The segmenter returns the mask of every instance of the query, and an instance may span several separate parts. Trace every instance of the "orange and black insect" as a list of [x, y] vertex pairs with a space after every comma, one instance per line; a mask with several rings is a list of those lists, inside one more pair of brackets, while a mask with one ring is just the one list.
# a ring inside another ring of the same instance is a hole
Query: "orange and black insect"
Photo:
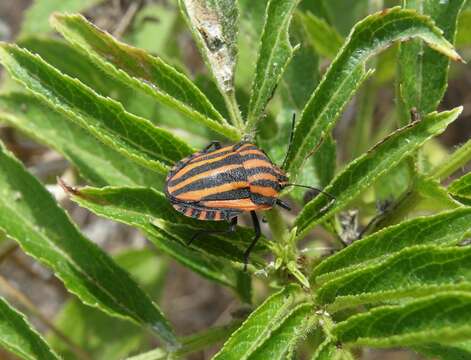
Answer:
[[[201, 151], [191, 155], [177, 163], [167, 176], [165, 188], [165, 194], [176, 210], [187, 216], [201, 220], [220, 221], [230, 221], [229, 231], [234, 231], [237, 224], [237, 217], [244, 212], [250, 212], [255, 230], [255, 237], [244, 253], [245, 266], [250, 254], [261, 234], [259, 221], [255, 211], [267, 210], [277, 205], [290, 211], [289, 206], [278, 198], [280, 192], [284, 187], [294, 185], [288, 183], [288, 178], [280, 168], [273, 163], [265, 153], [254, 144], [244, 141], [233, 145], [222, 147], [219, 142], [215, 141]], [[202, 233], [197, 233], [189, 242], [193, 240]], [[322, 192], [314, 188], [308, 187], [318, 192]]]

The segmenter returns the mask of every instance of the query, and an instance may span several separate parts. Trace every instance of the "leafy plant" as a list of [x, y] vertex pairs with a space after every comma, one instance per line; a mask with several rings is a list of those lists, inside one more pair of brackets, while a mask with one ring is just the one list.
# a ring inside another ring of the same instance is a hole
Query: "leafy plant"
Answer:
[[[5, 80], [0, 97], [0, 121], [62, 154], [79, 174], [74, 185], [58, 181], [74, 202], [98, 215], [139, 229], [159, 252], [157, 260], [149, 250], [129, 251], [114, 259], [86, 238], [44, 187], [3, 144], [0, 148], [0, 228], [30, 256], [49, 268], [74, 297], [63, 308], [55, 324], [71, 337], [68, 342], [56, 334], [47, 343], [6, 299], [0, 299], [0, 345], [23, 359], [122, 358], [142, 351], [129, 359], [179, 358], [224, 341], [214, 359], [361, 359], [363, 348], [404, 347], [416, 352], [445, 359], [471, 358], [471, 295], [470, 248], [464, 240], [471, 232], [471, 176], [460, 170], [471, 160], [471, 140], [448, 155], [435, 139], [461, 115], [462, 107], [437, 111], [447, 87], [450, 61], [465, 62], [453, 46], [460, 17], [459, 44], [469, 45], [469, 13], [464, 0], [403, 1], [402, 5], [383, 9], [382, 2], [363, 1], [350, 13], [331, 20], [341, 7], [332, 2], [288, 0], [179, 0], [177, 4], [147, 5], [135, 10], [135, 23], [125, 37], [134, 47], [98, 28], [80, 14], [53, 13], [49, 23], [67, 42], [49, 36], [41, 20], [53, 9], [83, 12], [101, 1], [61, 2], [61, 9], [51, 1], [37, 1], [29, 11], [18, 44], [1, 43], [0, 62], [16, 84]], [[263, 238], [255, 250], [246, 273], [242, 255], [253, 237], [252, 229], [239, 226], [235, 234], [207, 235], [188, 247], [186, 242], [196, 230], [223, 230], [227, 224], [198, 221], [176, 213], [162, 192], [166, 174], [173, 164], [215, 138], [231, 143], [247, 138], [253, 140], [284, 168], [291, 181], [324, 188], [324, 192], [310, 199], [298, 190], [284, 193], [296, 210], [294, 220], [273, 208], [265, 214], [272, 238]], [[231, 323], [185, 337], [178, 336], [155, 300], [168, 257], [211, 281], [228, 288], [254, 309], [244, 321], [235, 318]], [[189, 70], [171, 32], [184, 33], [187, 26], [208, 73], [194, 75]], [[373, 113], [378, 88], [396, 82], [395, 104], [378, 124]], [[343, 136], [332, 131], [354, 96], [358, 108], [354, 130]], [[149, 29], [141, 14], [164, 14], [166, 20]], [[159, 339], [160, 345], [149, 352], [143, 342], [150, 335]], [[99, 345], [94, 347], [78, 334], [92, 332]], [[148, 38], [161, 30], [165, 37], [154, 46]], [[252, 279], [256, 277], [264, 290], [253, 296]], [[289, 132], [293, 112], [299, 114], [291, 141]], [[331, 255], [318, 250], [327, 244], [335, 249]], [[461, 171], [460, 177], [450, 183], [448, 177]], [[347, 148], [353, 156], [340, 156]], [[387, 203], [378, 211], [375, 203]]]

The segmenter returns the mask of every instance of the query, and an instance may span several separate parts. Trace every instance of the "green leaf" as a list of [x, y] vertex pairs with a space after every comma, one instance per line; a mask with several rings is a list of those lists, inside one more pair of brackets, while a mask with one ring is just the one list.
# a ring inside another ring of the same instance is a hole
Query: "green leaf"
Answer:
[[[86, 351], [94, 359], [121, 359], [138, 350], [148, 349], [150, 340], [144, 329], [119, 319], [110, 317], [94, 308], [90, 308], [74, 298], [67, 301], [55, 319], [54, 324], [59, 330], [68, 335], [69, 339]], [[129, 272], [134, 279], [153, 297], [159, 297], [164, 284], [168, 261], [155, 255], [152, 250], [129, 250], [119, 254], [114, 258], [117, 263]], [[53, 335], [49, 339], [52, 346], [59, 351], [63, 359], [77, 359], [70, 350], [57, 336]]]
[[52, 269], [57, 277], [61, 279], [69, 291], [75, 294], [86, 304], [94, 306], [112, 315], [127, 319], [151, 328], [166, 342], [173, 345], [177, 343], [170, 326], [158, 308], [130, 277], [127, 273], [115, 264], [110, 257], [97, 246], [83, 237], [64, 212], [56, 203], [48, 191], [12, 157], [1, 146], [0, 151], [0, 188], [2, 192], [0, 199], [0, 226], [10, 237], [18, 242], [25, 252]]
[[163, 176], [124, 157], [111, 147], [100, 142], [86, 131], [74, 123], [69, 121], [61, 114], [32, 95], [20, 93], [13, 93], [0, 96], [0, 120], [12, 125], [41, 142], [53, 148], [65, 156], [79, 171], [82, 176], [93, 184], [102, 186], [109, 185], [138, 185], [155, 187], [159, 188], [163, 183]]
[[416, 351], [429, 357], [437, 358], [443, 360], [465, 360], [471, 358], [471, 341], [466, 341], [461, 343], [456, 343], [445, 345], [437, 343], [427, 344], [419, 346], [413, 347]]
[[456, 45], [459, 47], [471, 46], [471, 28], [468, 26], [471, 22], [471, 11], [469, 8], [463, 10], [460, 15], [459, 20], [459, 25], [457, 30], [456, 39]]
[[[176, 119], [183, 116], [179, 113], [177, 113], [165, 116], [160, 113], [165, 110], [168, 112], [173, 110], [168, 107], [162, 106], [149, 96], [135, 91], [126, 84], [110, 76], [105, 71], [97, 71], [97, 67], [92, 58], [78, 48], [74, 47], [63, 40], [58, 38], [51, 38], [31, 36], [21, 40], [17, 44], [33, 53], [38, 54], [45, 61], [54, 67], [62, 73], [68, 75], [73, 78], [76, 78], [102, 96], [110, 97], [122, 103], [126, 110], [134, 114], [151, 120], [159, 125], [163, 125], [181, 127]], [[195, 126], [199, 126], [199, 123], [190, 123]], [[185, 119], [186, 125], [190, 122]]]
[[248, 359], [262, 346], [270, 339], [280, 321], [289, 317], [293, 308], [299, 300], [299, 287], [292, 285], [271, 296], [251, 314], [238, 330], [234, 332], [218, 353], [214, 356], [213, 360], [225, 360], [230, 359], [239, 360]]
[[309, 36], [309, 40], [319, 54], [329, 59], [333, 59], [337, 54], [341, 48], [344, 42], [343, 37], [339, 34], [335, 28], [328, 24], [326, 20], [316, 16], [310, 12], [301, 15], [303, 23]]
[[96, 70], [96, 66], [90, 58], [71, 45], [60, 39], [34, 36], [29, 36], [18, 41], [18, 46], [26, 49], [31, 52], [39, 55], [45, 61], [61, 72], [79, 80], [86, 85], [101, 95], [113, 97], [113, 93], [117, 92], [120, 97], [126, 88], [122, 84], [115, 81], [104, 73]]
[[319, 182], [320, 187], [324, 188], [331, 182], [334, 177], [337, 165], [337, 144], [332, 136], [328, 136], [323, 142], [313, 157], [313, 161], [316, 172]]
[[255, 72], [256, 64], [253, 60], [257, 58], [260, 45], [260, 38], [264, 25], [264, 18], [268, 0], [259, 0], [254, 2], [253, 0], [238, 0], [241, 11], [238, 44], [238, 60], [236, 66], [236, 76], [235, 80], [237, 85], [242, 88], [247, 89], [251, 86]]
[[427, 178], [420, 175], [415, 179], [416, 183], [417, 193], [421, 198], [420, 202], [417, 203], [415, 209], [422, 209], [430, 211], [438, 210], [442, 210], [453, 209], [461, 206], [461, 204], [455, 200], [453, 198], [447, 191], [438, 181], [428, 178]]
[[[374, 79], [370, 79], [361, 90], [357, 96], [356, 114], [353, 127], [349, 136], [347, 140], [349, 159], [353, 159], [359, 156], [363, 153], [374, 143], [372, 140], [373, 124], [379, 89]], [[378, 76], [378, 70], [375, 75]]]
[[105, 0], [35, 0], [25, 13], [25, 17], [23, 21], [20, 37], [24, 37], [30, 35], [37, 35], [41, 33], [47, 33], [52, 31], [48, 23], [49, 16], [55, 11], [74, 12], [78, 12], [86, 10], [104, 1]]
[[372, 56], [396, 41], [403, 41], [415, 37], [422, 39], [430, 46], [455, 60], [461, 59], [451, 44], [442, 37], [439, 29], [434, 26], [430, 19], [409, 10], [402, 10], [396, 7], [369, 16], [355, 26], [345, 44], [332, 63], [303, 111], [301, 119], [297, 125], [293, 142], [288, 154], [286, 169], [290, 176], [291, 181], [295, 180], [297, 173], [305, 159], [334, 125], [341, 111], [353, 95], [358, 87], [368, 75], [365, 66], [366, 61]]
[[[319, 69], [319, 58], [308, 40], [308, 35], [302, 24], [299, 12], [293, 18], [290, 28], [291, 36], [290, 41], [299, 45], [292, 59], [287, 66], [280, 83], [281, 96], [283, 101], [283, 106], [299, 113], [303, 108], [308, 100], [310, 95], [318, 83], [320, 78]], [[290, 116], [288, 119], [291, 120]]]
[[[99, 189], [93, 188], [69, 189], [74, 201], [98, 215], [133, 226], [140, 228], [158, 248], [186, 266], [206, 277], [237, 290], [244, 290], [239, 288], [239, 281], [243, 281], [247, 274], [240, 278], [241, 272], [234, 266], [221, 258], [223, 256], [232, 260], [241, 260], [242, 251], [237, 247], [245, 248], [250, 240], [249, 231], [238, 232], [225, 238], [221, 236], [207, 236], [200, 240], [195, 240], [195, 244], [191, 247], [186, 244], [193, 234], [204, 225], [204, 230], [226, 230], [228, 225], [215, 222], [203, 222], [186, 217], [174, 210], [164, 194], [149, 188], [118, 188], [108, 187]], [[200, 250], [195, 252], [193, 246]]]
[[[421, 116], [436, 110], [446, 90], [449, 66], [449, 58], [426, 46], [423, 42], [417, 40], [401, 44], [398, 60], [399, 66], [399, 100], [403, 111], [401, 123], [406, 125], [409, 121], [411, 108], [415, 108]], [[435, 22], [436, 26], [443, 30], [443, 37], [451, 43], [454, 43], [458, 18], [466, 0], [452, 0], [444, 2], [439, 0], [424, 1], [414, 0], [403, 0], [403, 7], [416, 10], [430, 17]]]
[[354, 358], [349, 351], [340, 347], [336, 343], [334, 339], [327, 338], [324, 342], [319, 345], [312, 357], [311, 360], [354, 360]]
[[[175, 33], [177, 26], [178, 13], [172, 4], [145, 3], [143, 7], [139, 10], [133, 23], [133, 30], [125, 34], [125, 39], [126, 43], [133, 44], [135, 47], [143, 49], [153, 54], [168, 55], [169, 51], [165, 51], [170, 47], [173, 46]], [[148, 21], [150, 17], [155, 21]]]
[[354, 316], [334, 326], [333, 333], [340, 342], [373, 347], [389, 347], [419, 345], [432, 342], [446, 343], [469, 339], [471, 335], [471, 293], [459, 292], [449, 292], [444, 294], [440, 294], [401, 305], [378, 307], [366, 313]]
[[436, 215], [416, 218], [382, 230], [355, 242], [341, 251], [324, 260], [314, 269], [313, 276], [316, 277], [343, 269], [342, 273], [347, 273], [351, 271], [353, 266], [369, 261], [386, 257], [396, 253], [408, 247], [418, 245], [427, 245], [450, 246], [455, 245], [461, 241], [465, 236], [471, 232], [471, 209], [459, 209], [447, 212]]
[[340, 173], [334, 179], [324, 191], [335, 197], [336, 201], [331, 205], [331, 198], [321, 194], [307, 204], [297, 218], [295, 224], [298, 228], [298, 235], [302, 236], [315, 225], [334, 213], [346, 207], [350, 202], [389, 170], [394, 168], [408, 155], [412, 153], [432, 137], [442, 133], [450, 123], [457, 119], [463, 108], [456, 109], [440, 113], [432, 113], [419, 122], [415, 122], [395, 132], [352, 162]]
[[193, 152], [191, 148], [168, 131], [154, 126], [149, 121], [126, 112], [121, 104], [109, 98], [102, 97], [78, 81], [62, 74], [38, 57], [14, 45], [4, 44], [0, 46], [0, 61], [15, 79], [19, 81], [38, 97], [52, 106], [66, 116], [69, 120], [73, 121], [102, 141], [140, 164], [164, 173], [168, 172], [168, 166]]
[[448, 188], [449, 193], [454, 197], [464, 204], [471, 205], [471, 173], [469, 173], [454, 181]]
[[97, 66], [114, 78], [137, 90], [150, 96], [158, 101], [179, 111], [190, 119], [198, 122], [217, 132], [233, 140], [239, 140], [240, 136], [235, 129], [228, 125], [206, 97], [185, 75], [166, 63], [160, 58], [152, 56], [143, 50], [135, 48], [117, 41], [111, 36], [96, 27], [80, 15], [73, 15], [55, 14], [51, 19], [53, 25], [70, 43], [86, 52]]
[[[320, 12], [316, 15], [323, 17], [339, 31], [341, 35], [347, 35], [357, 22], [364, 18], [368, 13], [374, 2], [367, 0], [358, 0], [354, 2], [346, 1], [340, 1], [336, 2], [321, 0], [322, 1], [325, 8], [325, 12]], [[314, 2], [319, 2], [320, 0], [314, 0]], [[316, 13], [314, 12], [311, 8], [311, 12]]]
[[360, 304], [392, 301], [403, 298], [414, 298], [448, 290], [471, 290], [471, 274], [469, 270], [469, 263], [471, 259], [471, 247], [461, 248], [439, 248], [431, 246], [418, 246], [406, 249], [389, 258], [380, 264], [367, 266], [340, 277], [334, 279], [326, 283], [317, 290], [317, 300], [323, 304], [333, 303], [330, 308], [337, 310], [341, 308], [355, 306]]
[[237, 1], [233, 0], [211, 0], [207, 1], [197, 0], [179, 0], [179, 5], [192, 32], [195, 40], [222, 94], [230, 93], [234, 92], [234, 70], [236, 65], [237, 49], [237, 33], [239, 18], [239, 11]]
[[247, 124], [247, 131], [252, 132], [255, 128], [257, 123], [262, 117], [266, 106], [273, 94], [289, 62], [293, 56], [294, 50], [290, 43], [289, 34], [289, 28], [292, 16], [299, 0], [270, 0], [267, 6], [265, 18], [265, 25], [262, 34], [261, 41], [254, 78], [252, 84], [251, 94]]
[[332, 24], [331, 17], [331, 16], [327, 7], [324, 0], [302, 0], [299, 7], [302, 11], [306, 12], [310, 12], [320, 18], [324, 19], [328, 24]]
[[297, 344], [301, 339], [305, 338], [313, 327], [318, 317], [314, 314], [312, 304], [302, 304], [292, 310], [291, 313], [284, 318], [281, 323], [274, 328], [269, 338], [247, 358], [251, 360], [266, 360], [264, 359], [280, 360], [292, 358]]
[[22, 314], [17, 311], [7, 303], [4, 299], [0, 297], [0, 346], [13, 353], [23, 359], [31, 360], [42, 359], [46, 360], [51, 359], [60, 359], [44, 340], [39, 333], [34, 330]]
[[467, 142], [456, 150], [449, 156], [440, 164], [430, 171], [429, 174], [433, 179], [440, 181], [448, 177], [465, 166], [471, 159], [471, 140], [468, 140]]
[[334, 354], [336, 353], [336, 344], [331, 339], [327, 339], [319, 345], [312, 357], [311, 360], [330, 360], [334, 358]]
[[188, 336], [181, 338], [182, 347], [178, 350], [172, 353], [169, 353], [159, 348], [154, 349], [148, 352], [127, 358], [127, 360], [167, 360], [177, 358], [177, 359], [184, 358], [184, 356], [209, 347], [219, 343], [224, 340], [240, 325], [240, 321], [234, 321], [224, 326], [216, 326]]

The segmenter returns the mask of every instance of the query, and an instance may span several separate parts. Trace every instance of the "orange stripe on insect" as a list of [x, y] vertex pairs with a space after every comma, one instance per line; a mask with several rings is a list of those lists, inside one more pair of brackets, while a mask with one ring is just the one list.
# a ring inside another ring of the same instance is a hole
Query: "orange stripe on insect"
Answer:
[[256, 185], [251, 185], [250, 188], [251, 192], [254, 193], [267, 197], [275, 197], [277, 196], [279, 192], [271, 187], [260, 186]]
[[[224, 172], [232, 170], [239, 168], [241, 169], [243, 168], [239, 165], [235, 164], [236, 165], [232, 165], [222, 166], [215, 169], [212, 169], [208, 171], [200, 173], [189, 178], [173, 186], [168, 186], [168, 191], [171, 193], [185, 186], [202, 179], [210, 177], [215, 176]], [[172, 180], [174, 179], [176, 178], [172, 178]]]
[[254, 182], [260, 180], [266, 180], [278, 182], [278, 178], [274, 175], [269, 173], [265, 173], [261, 172], [253, 175], [250, 175], [248, 178], [249, 183]]
[[189, 191], [178, 195], [177, 198], [181, 200], [190, 201], [198, 201], [207, 196], [217, 194], [223, 192], [240, 189], [246, 188], [250, 187], [248, 183], [244, 181], [237, 182], [233, 182], [209, 188], [199, 190]]
[[191, 217], [192, 213], [193, 213], [193, 209], [191, 208], [186, 208], [185, 212], [184, 210], [184, 215]]
[[201, 212], [198, 217], [199, 220], [205, 220], [206, 218], [207, 212], [205, 211], [201, 211]]
[[270, 206], [255, 204], [252, 200], [248, 198], [243, 199], [227, 200], [217, 200], [203, 201], [202, 204], [207, 207], [212, 208], [218, 208], [225, 209], [223, 208], [232, 209], [239, 209], [245, 211], [259, 210], [266, 209], [270, 208]]
[[194, 163], [190, 163], [181, 169], [175, 174], [171, 178], [172, 180], [176, 180], [183, 176], [183, 175], [196, 168], [202, 165], [203, 164], [208, 164], [216, 162], [222, 160], [227, 157], [232, 155], [234, 153], [230, 153], [228, 154], [222, 155], [218, 157], [206, 160], [202, 160]]
[[208, 155], [215, 155], [229, 151], [232, 151], [233, 146], [226, 146], [226, 147], [206, 153], [201, 153], [189, 162], [188, 164], [193, 164], [206, 161], [205, 158]]
[[243, 164], [244, 168], [248, 169], [260, 167], [273, 167], [273, 165], [269, 162], [264, 160], [258, 159], [251, 159], [243, 162]]
[[238, 153], [242, 156], [254, 154], [252, 155], [258, 155], [267, 156], [264, 153], [259, 150], [255, 149], [249, 149], [251, 150], [240, 151], [239, 149]]

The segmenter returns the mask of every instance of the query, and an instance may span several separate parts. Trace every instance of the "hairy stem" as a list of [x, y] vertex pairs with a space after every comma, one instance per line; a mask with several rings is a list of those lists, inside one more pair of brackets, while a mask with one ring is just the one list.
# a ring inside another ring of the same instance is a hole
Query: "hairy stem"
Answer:
[[183, 338], [181, 338], [182, 347], [174, 353], [167, 353], [162, 349], [158, 348], [129, 358], [126, 360], [146, 360], [177, 359], [181, 358], [184, 356], [201, 350], [225, 340], [240, 326], [241, 322], [237, 320], [227, 325], [211, 328], [200, 333]]
[[467, 163], [471, 160], [471, 140], [468, 140], [467, 142], [452, 154], [442, 163], [433, 169], [429, 174], [433, 179], [439, 181], [445, 179], [461, 168]]
[[241, 132], [244, 127], [244, 124], [240, 110], [235, 96], [235, 92], [234, 90], [227, 93], [223, 93], [223, 96], [232, 122]]
[[269, 226], [273, 236], [273, 240], [279, 245], [284, 245], [288, 240], [288, 230], [284, 220], [280, 213], [278, 209], [273, 208], [273, 209], [267, 212], [266, 217], [268, 221]]

